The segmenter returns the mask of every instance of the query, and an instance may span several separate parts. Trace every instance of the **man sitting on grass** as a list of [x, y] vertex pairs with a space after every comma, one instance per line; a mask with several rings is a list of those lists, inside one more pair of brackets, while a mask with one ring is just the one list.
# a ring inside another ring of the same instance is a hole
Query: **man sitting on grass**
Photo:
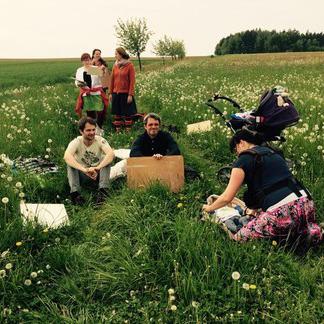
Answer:
[[171, 135], [167, 132], [160, 130], [161, 119], [160, 116], [154, 113], [150, 113], [145, 116], [144, 120], [144, 124], [145, 132], [136, 139], [133, 144], [131, 149], [130, 156], [131, 157], [153, 156], [154, 158], [159, 159], [166, 155], [181, 155], [179, 148], [177, 144]]
[[70, 142], [64, 154], [64, 159], [67, 164], [67, 172], [71, 195], [71, 200], [74, 205], [81, 205], [85, 202], [79, 191], [80, 191], [81, 187], [80, 183], [84, 182], [84, 180], [89, 180], [98, 183], [99, 188], [95, 203], [99, 204], [103, 203], [107, 195], [107, 189], [109, 184], [110, 164], [114, 158], [113, 150], [105, 139], [99, 136], [95, 135], [96, 129], [96, 122], [91, 118], [85, 117], [79, 120], [79, 129], [81, 136], [79, 136]]

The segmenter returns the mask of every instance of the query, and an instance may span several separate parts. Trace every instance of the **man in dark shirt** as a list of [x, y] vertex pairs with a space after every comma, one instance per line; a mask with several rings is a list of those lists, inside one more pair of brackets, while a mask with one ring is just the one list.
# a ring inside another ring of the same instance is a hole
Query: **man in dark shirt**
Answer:
[[131, 149], [130, 156], [131, 157], [153, 156], [154, 158], [159, 159], [166, 155], [179, 155], [181, 154], [177, 144], [171, 135], [167, 132], [160, 130], [161, 119], [156, 113], [150, 113], [145, 116], [144, 120], [144, 124], [145, 132], [136, 139], [133, 144]]

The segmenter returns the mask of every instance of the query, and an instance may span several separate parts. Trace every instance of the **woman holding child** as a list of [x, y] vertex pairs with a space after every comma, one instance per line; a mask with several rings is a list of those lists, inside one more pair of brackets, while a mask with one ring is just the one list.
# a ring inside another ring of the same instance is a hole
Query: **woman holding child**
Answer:
[[322, 238], [321, 228], [315, 223], [315, 212], [314, 203], [307, 191], [292, 175], [283, 157], [269, 148], [261, 145], [262, 139], [255, 134], [246, 129], [237, 132], [230, 141], [231, 152], [235, 151], [239, 158], [234, 162], [229, 182], [224, 192], [211, 205], [203, 205], [203, 211], [210, 213], [230, 203], [237, 193], [244, 182], [247, 186], [248, 190], [244, 195], [244, 200], [247, 206], [254, 209], [253, 217], [251, 216], [249, 222], [235, 233], [229, 232], [230, 237], [237, 241], [246, 241], [252, 239], [264, 238], [281, 239], [291, 239], [296, 240], [302, 238], [306, 238], [310, 242], [314, 244], [319, 242]]
[[99, 75], [93, 72], [91, 72], [94, 67], [92, 64], [92, 60], [90, 54], [84, 53], [81, 57], [82, 67], [78, 68], [76, 72], [75, 83], [80, 89], [79, 95], [77, 99], [75, 110], [81, 118], [82, 111], [85, 111], [88, 117], [95, 119], [99, 128], [98, 135], [102, 135], [102, 128], [104, 121], [104, 112], [106, 111], [108, 104], [108, 99], [104, 91], [101, 83], [101, 79]]
[[100, 49], [94, 49], [92, 52], [92, 63], [95, 67], [96, 66], [101, 69], [102, 73], [101, 77], [100, 75], [101, 80], [101, 84], [106, 94], [109, 87], [110, 81], [110, 71], [109, 73], [107, 62], [102, 58]]

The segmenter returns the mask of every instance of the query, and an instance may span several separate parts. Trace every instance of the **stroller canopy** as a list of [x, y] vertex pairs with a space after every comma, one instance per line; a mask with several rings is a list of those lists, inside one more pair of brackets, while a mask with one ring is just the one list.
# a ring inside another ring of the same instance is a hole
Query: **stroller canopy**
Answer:
[[257, 126], [260, 131], [265, 130], [272, 129], [280, 131], [288, 127], [295, 125], [299, 119], [299, 115], [292, 101], [288, 98], [288, 94], [283, 87], [277, 87], [270, 90], [265, 91], [261, 97], [260, 103], [257, 109], [252, 113], [256, 118]]

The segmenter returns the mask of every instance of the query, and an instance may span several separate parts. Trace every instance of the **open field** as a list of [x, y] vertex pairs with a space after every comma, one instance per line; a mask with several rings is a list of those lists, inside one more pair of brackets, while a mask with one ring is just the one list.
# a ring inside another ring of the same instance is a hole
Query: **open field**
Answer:
[[[74, 75], [76, 70], [80, 65], [80, 59], [73, 58], [69, 59], [22, 59], [18, 60], [6, 59], [0, 59], [0, 89], [4, 89], [10, 87], [14, 87], [18, 85], [50, 85], [60, 83], [71, 83], [70, 77]], [[144, 66], [144, 71], [146, 71], [161, 65], [162, 60], [158, 58], [143, 58]], [[106, 59], [110, 71], [114, 63], [114, 58], [110, 57]], [[134, 57], [133, 62], [136, 67], [138, 67], [138, 62]], [[175, 64], [166, 59], [167, 64]]]
[[[324, 269], [323, 244], [302, 256], [271, 241], [257, 241], [244, 244], [233, 243], [217, 225], [199, 222], [201, 205], [210, 193], [220, 193], [225, 186], [216, 180], [216, 170], [234, 160], [228, 149], [229, 130], [203, 103], [215, 92], [231, 97], [247, 109], [255, 107], [263, 90], [278, 84], [288, 87], [290, 95], [301, 115], [299, 124], [285, 132], [287, 141], [283, 146], [286, 156], [294, 161], [294, 172], [309, 188], [316, 203], [319, 222], [324, 222], [324, 96], [324, 53], [284, 53], [286, 54], [240, 55], [186, 60], [179, 62], [144, 62], [144, 72], [137, 74], [136, 97], [139, 111], [154, 111], [160, 113], [165, 125], [178, 125], [181, 134], [173, 134], [179, 143], [187, 164], [199, 170], [203, 179], [187, 182], [181, 194], [172, 194], [163, 187], [155, 186], [145, 191], [128, 190], [123, 179], [112, 184], [111, 196], [103, 207], [95, 210], [89, 191], [87, 206], [81, 209], [70, 206], [63, 153], [68, 142], [77, 135], [74, 107], [78, 92], [71, 79], [80, 63], [72, 60], [12, 61], [0, 61], [0, 153], [10, 158], [44, 156], [60, 167], [60, 173], [50, 175], [22, 174], [4, 161], [0, 161], [0, 323], [203, 323], [207, 322], [234, 323], [260, 322], [295, 323], [324, 323]], [[64, 202], [71, 220], [69, 226], [55, 230], [23, 225], [18, 212], [19, 201], [23, 195], [27, 202]], [[136, 125], [130, 134], [113, 134], [108, 121], [105, 127], [107, 141], [115, 148], [128, 148], [141, 130], [142, 125]], [[185, 124], [214, 118], [216, 126], [210, 133], [185, 135]], [[231, 275], [235, 270], [241, 274], [239, 280], [233, 280]]]

